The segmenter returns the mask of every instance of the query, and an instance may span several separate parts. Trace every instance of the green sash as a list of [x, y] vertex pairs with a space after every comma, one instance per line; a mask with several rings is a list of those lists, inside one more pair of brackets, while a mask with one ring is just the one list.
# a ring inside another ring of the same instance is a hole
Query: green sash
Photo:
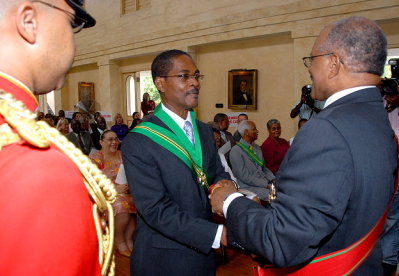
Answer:
[[237, 143], [237, 144], [247, 155], [248, 156], [257, 164], [262, 167], [263, 165], [264, 167], [264, 161], [259, 158], [251, 149], [242, 143], [240, 142]]
[[136, 132], [146, 136], [156, 143], [168, 150], [185, 163], [195, 173], [198, 182], [202, 187], [207, 189], [209, 185], [208, 184], [205, 173], [202, 167], [202, 149], [198, 131], [194, 112], [190, 110], [190, 113], [195, 140], [195, 147], [191, 142], [183, 131], [169, 115], [162, 109], [161, 105], [158, 105], [155, 110], [154, 115], [156, 116], [169, 127], [173, 131], [170, 131], [162, 127], [150, 122], [143, 122], [130, 131], [132, 132]]

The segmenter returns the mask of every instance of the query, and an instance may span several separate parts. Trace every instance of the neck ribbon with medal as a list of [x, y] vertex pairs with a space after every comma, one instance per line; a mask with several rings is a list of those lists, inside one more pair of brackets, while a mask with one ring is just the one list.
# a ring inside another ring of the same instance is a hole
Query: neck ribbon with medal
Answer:
[[209, 188], [206, 174], [202, 168], [203, 160], [201, 143], [195, 117], [194, 111], [190, 111], [188, 115], [191, 116], [193, 131], [196, 143], [195, 146], [193, 145], [187, 136], [172, 118], [162, 109], [161, 105], [158, 105], [153, 113], [171, 129], [169, 130], [150, 122], [143, 122], [130, 131], [135, 132], [145, 135], [153, 141], [166, 149], [176, 156], [182, 161], [194, 172], [197, 181], [200, 186], [205, 189]]
[[[260, 159], [255, 153], [255, 152], [241, 142], [238, 142], [237, 145], [244, 151], [246, 155], [258, 165], [262, 168], [265, 164], [264, 160]], [[269, 183], [270, 185], [268, 199], [267, 201], [269, 205], [277, 196], [277, 191], [274, 183], [273, 181]]]

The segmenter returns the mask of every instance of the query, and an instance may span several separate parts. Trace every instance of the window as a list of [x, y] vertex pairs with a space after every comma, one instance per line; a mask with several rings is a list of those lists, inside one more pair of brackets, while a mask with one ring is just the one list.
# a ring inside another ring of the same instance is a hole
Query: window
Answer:
[[149, 8], [151, 3], [150, 0], [121, 0], [121, 12], [122, 14], [126, 14], [134, 12], [141, 9]]
[[141, 70], [139, 80], [140, 78], [140, 99], [142, 100], [144, 92], [145, 93], [149, 93], [150, 97], [150, 99], [154, 101], [157, 106], [161, 101], [161, 99], [158, 91], [153, 82], [151, 71], [142, 71]]
[[39, 109], [37, 110], [44, 112], [45, 114], [49, 113], [51, 114], [55, 114], [55, 102], [54, 91], [51, 91], [50, 93], [44, 94], [39, 95], [38, 99], [39, 103]]
[[144, 93], [149, 93], [151, 99], [158, 105], [161, 101], [160, 96], [152, 80], [151, 71], [139, 71], [141, 72], [129, 73], [125, 75], [126, 92], [127, 111], [127, 115], [130, 116], [136, 111], [142, 112], [140, 108], [142, 99]]

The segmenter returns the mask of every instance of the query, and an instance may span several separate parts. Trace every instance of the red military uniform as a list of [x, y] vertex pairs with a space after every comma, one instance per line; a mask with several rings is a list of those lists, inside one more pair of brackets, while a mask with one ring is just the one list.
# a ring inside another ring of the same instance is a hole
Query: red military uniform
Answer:
[[[92, 213], [93, 206], [79, 169], [66, 155], [54, 146], [43, 148], [38, 148], [23, 140], [4, 145], [0, 150], [0, 275], [97, 275], [101, 274], [98, 251], [98, 241]], [[33, 94], [25, 87], [17, 81], [0, 72], [0, 89], [12, 94], [16, 99], [21, 101], [33, 112], [37, 106], [37, 101]], [[2, 126], [6, 125], [5, 119], [0, 114], [0, 135]]]

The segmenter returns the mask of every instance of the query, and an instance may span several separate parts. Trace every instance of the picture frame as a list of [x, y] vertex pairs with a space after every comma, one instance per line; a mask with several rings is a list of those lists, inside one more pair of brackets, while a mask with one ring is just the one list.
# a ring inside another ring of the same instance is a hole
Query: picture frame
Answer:
[[257, 108], [257, 69], [233, 69], [228, 71], [228, 108], [233, 109], [256, 110]]
[[79, 82], [78, 84], [78, 88], [79, 108], [86, 112], [94, 113], [94, 106], [95, 98], [94, 83], [88, 82]]

